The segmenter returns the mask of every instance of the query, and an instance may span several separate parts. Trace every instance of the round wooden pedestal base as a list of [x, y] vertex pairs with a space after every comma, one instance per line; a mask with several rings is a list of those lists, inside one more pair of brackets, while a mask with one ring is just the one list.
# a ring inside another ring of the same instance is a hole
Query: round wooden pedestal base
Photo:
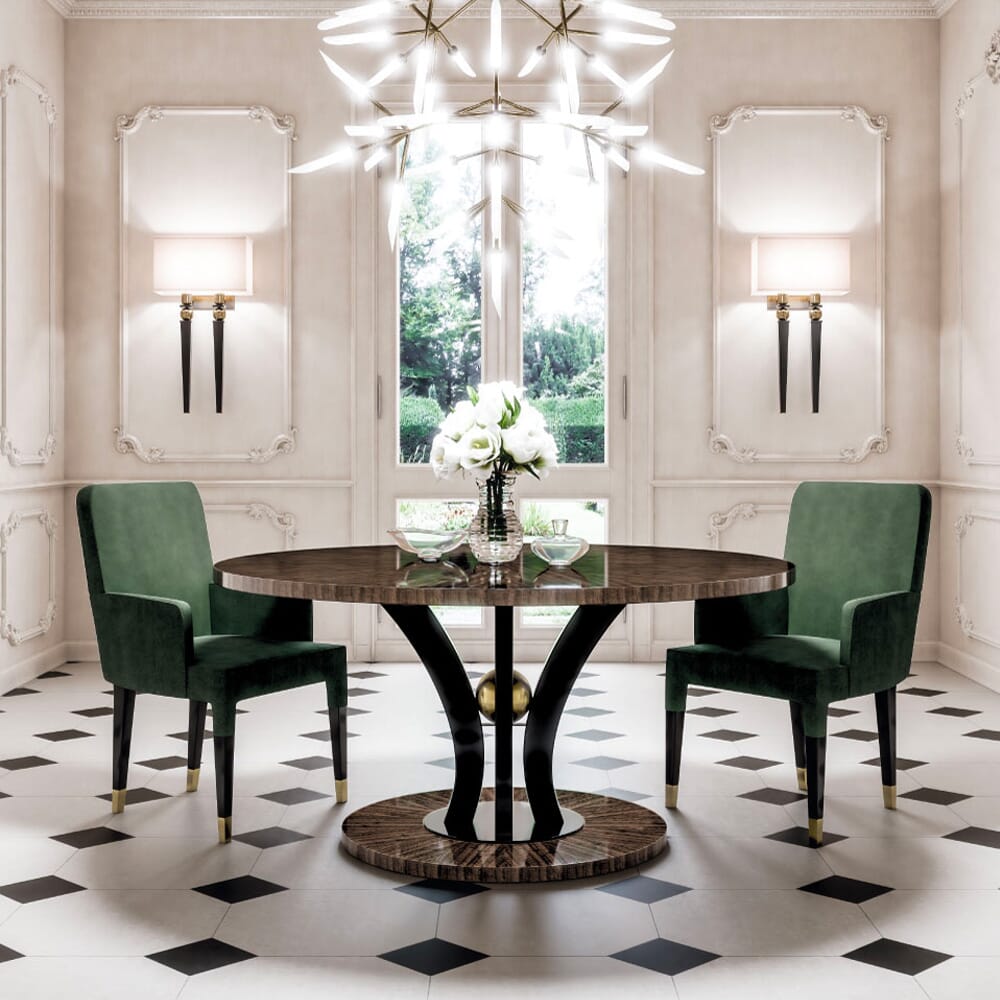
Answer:
[[[436, 791], [397, 797], [366, 806], [345, 818], [341, 843], [349, 854], [373, 866], [413, 877], [492, 883], [544, 882], [604, 875], [633, 867], [661, 853], [666, 843], [666, 825], [663, 819], [648, 809], [623, 800], [581, 792], [558, 792], [560, 804], [583, 815], [586, 824], [581, 831], [553, 840], [506, 844], [461, 841], [433, 833], [423, 826], [425, 815], [448, 804], [450, 791]], [[515, 800], [525, 800], [524, 789], [515, 789]], [[493, 799], [492, 789], [483, 791], [484, 802]]]

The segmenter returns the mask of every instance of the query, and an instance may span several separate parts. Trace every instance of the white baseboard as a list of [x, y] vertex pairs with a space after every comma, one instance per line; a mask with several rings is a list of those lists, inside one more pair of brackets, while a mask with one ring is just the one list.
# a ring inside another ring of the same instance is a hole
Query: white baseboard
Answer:
[[931, 662], [941, 662], [939, 658], [939, 650], [940, 644], [936, 641], [919, 641], [914, 644], [912, 662], [916, 663]]
[[964, 651], [945, 643], [938, 643], [938, 662], [960, 674], [994, 691], [1000, 692], [1000, 668], [989, 663]]
[[68, 641], [63, 644], [65, 648], [65, 659], [71, 661], [94, 662], [99, 662], [98, 646], [96, 640], [78, 640], [74, 641]]
[[62, 642], [20, 661], [0, 668], [0, 691], [5, 692], [28, 683], [45, 671], [56, 668], [70, 658], [67, 654], [67, 648], [70, 644]]

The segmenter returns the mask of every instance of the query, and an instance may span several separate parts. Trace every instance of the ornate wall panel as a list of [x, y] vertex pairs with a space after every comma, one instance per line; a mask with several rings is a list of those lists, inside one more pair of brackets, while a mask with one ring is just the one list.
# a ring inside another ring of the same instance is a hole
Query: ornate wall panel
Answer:
[[14, 646], [47, 633], [53, 624], [56, 612], [57, 562], [56, 532], [57, 523], [47, 509], [36, 508], [11, 513], [0, 525], [0, 636]]

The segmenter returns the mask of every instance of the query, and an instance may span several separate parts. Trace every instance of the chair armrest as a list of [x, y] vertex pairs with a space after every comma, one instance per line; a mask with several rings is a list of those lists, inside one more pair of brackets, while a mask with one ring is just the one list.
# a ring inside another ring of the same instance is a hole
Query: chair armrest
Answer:
[[191, 606], [185, 601], [155, 596], [111, 592], [92, 596], [92, 601], [103, 674], [112, 683], [141, 692], [187, 696], [187, 668], [193, 661], [193, 624]]
[[897, 591], [854, 599], [843, 604], [841, 620], [841, 662], [850, 668], [850, 687], [852, 695], [869, 693], [887, 688], [899, 683], [908, 673], [912, 655], [920, 593], [911, 591]]
[[739, 645], [755, 636], [788, 634], [788, 589], [784, 589], [746, 596], [696, 600], [695, 605], [695, 642], [730, 646]]
[[211, 583], [209, 589], [212, 633], [252, 636], [266, 639], [310, 641], [313, 636], [313, 623], [312, 602], [308, 600], [266, 596], [233, 590]]

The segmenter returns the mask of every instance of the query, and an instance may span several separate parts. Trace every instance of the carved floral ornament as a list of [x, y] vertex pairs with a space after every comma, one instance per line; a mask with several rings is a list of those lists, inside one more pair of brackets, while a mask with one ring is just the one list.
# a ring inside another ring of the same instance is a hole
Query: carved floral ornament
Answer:
[[[56, 552], [55, 537], [57, 523], [48, 510], [35, 508], [35, 510], [13, 511], [0, 526], [0, 638], [6, 639], [10, 645], [17, 646], [29, 640], [46, 634], [51, 628], [56, 616]], [[16, 625], [11, 619], [9, 611], [8, 570], [8, 552], [11, 538], [25, 522], [35, 519], [45, 531], [48, 543], [48, 594], [44, 610], [33, 625], [27, 628]]]
[[988, 77], [993, 84], [1000, 84], [1000, 28], [994, 34], [985, 55], [985, 70]]

